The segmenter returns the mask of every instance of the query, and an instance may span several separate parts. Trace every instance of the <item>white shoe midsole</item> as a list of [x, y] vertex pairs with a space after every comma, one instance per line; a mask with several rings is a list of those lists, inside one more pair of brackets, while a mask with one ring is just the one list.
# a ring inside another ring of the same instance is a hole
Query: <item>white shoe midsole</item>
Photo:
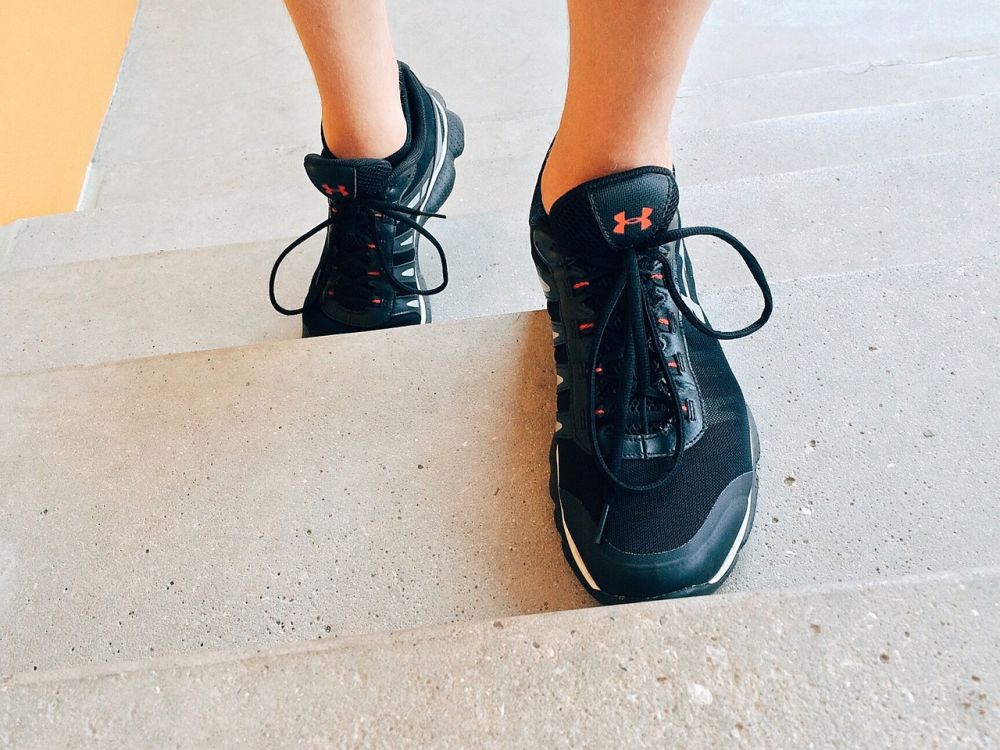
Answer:
[[[435, 120], [439, 126], [440, 137], [436, 147], [435, 159], [430, 180], [427, 185], [427, 189], [419, 206], [419, 210], [423, 211], [427, 206], [446, 158], [448, 139], [448, 126], [447, 115], [443, 108], [433, 95], [429, 95], [434, 111]], [[427, 309], [424, 295], [417, 295], [419, 303], [420, 319], [421, 325], [427, 321]], [[414, 264], [418, 265], [417, 255], [418, 241], [414, 232]]]

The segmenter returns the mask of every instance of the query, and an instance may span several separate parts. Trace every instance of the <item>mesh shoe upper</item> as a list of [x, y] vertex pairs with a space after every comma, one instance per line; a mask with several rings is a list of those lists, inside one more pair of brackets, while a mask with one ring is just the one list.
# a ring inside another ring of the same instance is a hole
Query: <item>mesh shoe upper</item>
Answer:
[[732, 334], [714, 331], [700, 308], [683, 236], [709, 233], [735, 245], [762, 286], [766, 305], [761, 320], [734, 335], [745, 335], [763, 324], [770, 312], [770, 296], [756, 261], [728, 234], [707, 228], [681, 229], [677, 212], [678, 190], [671, 171], [645, 167], [587, 183], [559, 198], [549, 215], [542, 209], [537, 189], [531, 217], [534, 259], [547, 284], [556, 345], [558, 486], [581, 502], [597, 527], [597, 539], [632, 554], [655, 554], [683, 546], [699, 531], [729, 482], [753, 469], [749, 416], [743, 396], [716, 338]]

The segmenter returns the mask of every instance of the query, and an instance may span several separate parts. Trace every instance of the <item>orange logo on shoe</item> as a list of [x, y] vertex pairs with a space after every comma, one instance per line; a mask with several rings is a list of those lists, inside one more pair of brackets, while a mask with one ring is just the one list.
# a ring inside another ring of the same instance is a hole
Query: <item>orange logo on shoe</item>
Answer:
[[638, 224], [640, 227], [640, 231], [644, 231], [648, 229], [652, 226], [651, 217], [653, 209], [649, 207], [643, 207], [639, 216], [633, 217], [628, 217], [624, 211], [617, 213], [614, 218], [617, 223], [613, 231], [615, 234], [624, 234], [626, 226]]
[[323, 191], [328, 195], [331, 196], [336, 192], [340, 194], [343, 197], [349, 197], [350, 193], [344, 185], [338, 184], [335, 189], [324, 183], [322, 186]]

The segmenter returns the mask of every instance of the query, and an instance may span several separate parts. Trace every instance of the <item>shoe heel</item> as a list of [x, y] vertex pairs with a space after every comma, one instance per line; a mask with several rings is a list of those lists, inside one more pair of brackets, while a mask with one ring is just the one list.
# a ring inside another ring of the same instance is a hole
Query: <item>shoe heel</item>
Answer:
[[450, 110], [446, 110], [449, 135], [448, 141], [448, 149], [453, 159], [457, 158], [464, 153], [465, 145], [465, 140], [464, 125], [461, 119], [457, 114]]
[[447, 104], [445, 99], [439, 91], [429, 87], [425, 87], [427, 92], [439, 103], [446, 113], [448, 131], [449, 135], [448, 140], [448, 148], [450, 156], [454, 159], [464, 154], [465, 142], [464, 124], [459, 116], [454, 112], [447, 108]]
[[[445, 109], [447, 135], [446, 154], [436, 183], [433, 187], [426, 208], [435, 212], [440, 209], [450, 194], [454, 186], [456, 178], [455, 161], [464, 151], [465, 144], [464, 131], [464, 126], [458, 115], [449, 110]], [[439, 103], [443, 102], [438, 93], [436, 97]]]

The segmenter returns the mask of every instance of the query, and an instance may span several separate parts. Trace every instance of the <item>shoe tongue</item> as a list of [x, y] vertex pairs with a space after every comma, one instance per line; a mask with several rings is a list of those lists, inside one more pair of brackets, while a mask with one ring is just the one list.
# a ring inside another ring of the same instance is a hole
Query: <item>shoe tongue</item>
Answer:
[[557, 241], [574, 254], [597, 254], [645, 243], [660, 231], [668, 228], [676, 212], [679, 199], [677, 184], [672, 172], [664, 168], [651, 166], [638, 168], [589, 181], [573, 189], [557, 200], [550, 211], [551, 229]]
[[313, 183], [323, 194], [334, 200], [358, 197], [381, 197], [387, 188], [392, 171], [390, 162], [380, 159], [340, 159], [324, 157], [316, 154], [310, 154], [305, 157], [304, 164], [306, 172]]

